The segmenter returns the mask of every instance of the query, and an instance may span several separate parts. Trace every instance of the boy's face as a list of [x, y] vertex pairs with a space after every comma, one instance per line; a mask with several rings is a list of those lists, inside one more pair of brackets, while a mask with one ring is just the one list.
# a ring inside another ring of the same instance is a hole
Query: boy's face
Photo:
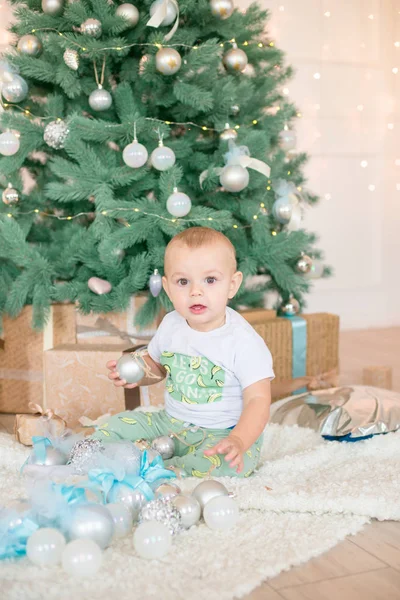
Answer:
[[225, 321], [225, 311], [228, 299], [233, 298], [239, 288], [242, 281], [242, 273], [235, 270], [235, 262], [231, 251], [227, 245], [219, 242], [197, 248], [190, 248], [185, 245], [177, 243], [170, 247], [165, 258], [165, 275], [162, 280], [164, 288], [175, 308], [186, 320], [191, 327], [200, 331], [209, 331], [223, 325]]

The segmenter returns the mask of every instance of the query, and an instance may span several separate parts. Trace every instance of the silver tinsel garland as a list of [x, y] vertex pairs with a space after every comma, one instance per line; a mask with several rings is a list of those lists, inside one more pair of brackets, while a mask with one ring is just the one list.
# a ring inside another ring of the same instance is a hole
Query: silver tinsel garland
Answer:
[[142, 523], [146, 521], [157, 521], [162, 523], [168, 527], [172, 535], [179, 533], [183, 530], [181, 523], [181, 516], [179, 511], [175, 508], [170, 500], [163, 498], [162, 498], [148, 502], [141, 510], [139, 516], [139, 523]]

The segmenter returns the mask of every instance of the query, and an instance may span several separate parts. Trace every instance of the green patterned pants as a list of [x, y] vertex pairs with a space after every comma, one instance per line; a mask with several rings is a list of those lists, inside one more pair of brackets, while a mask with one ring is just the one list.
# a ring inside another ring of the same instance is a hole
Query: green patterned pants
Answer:
[[166, 467], [174, 466], [183, 468], [189, 476], [205, 477], [209, 474], [216, 477], [227, 476], [248, 477], [258, 465], [263, 437], [262, 434], [252, 446], [244, 455], [244, 469], [238, 474], [235, 467], [231, 468], [224, 455], [204, 456], [204, 450], [210, 448], [230, 434], [231, 429], [206, 429], [187, 424], [170, 416], [163, 410], [156, 412], [126, 411], [113, 416], [90, 437], [106, 442], [111, 442], [124, 439], [133, 441], [144, 439], [150, 441], [159, 436], [175, 434], [175, 457], [164, 461]]

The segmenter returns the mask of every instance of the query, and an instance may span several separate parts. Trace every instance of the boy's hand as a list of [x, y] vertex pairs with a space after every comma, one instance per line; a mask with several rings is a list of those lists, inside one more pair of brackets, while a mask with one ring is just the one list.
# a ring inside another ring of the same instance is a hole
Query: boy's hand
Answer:
[[113, 382], [116, 387], [123, 387], [127, 389], [131, 389], [137, 387], [139, 383], [128, 384], [125, 379], [120, 379], [119, 373], [116, 370], [117, 361], [112, 360], [107, 362], [106, 367], [111, 371], [108, 375], [108, 378]]
[[243, 459], [244, 449], [243, 443], [240, 438], [230, 434], [228, 437], [219, 442], [212, 448], [204, 451], [204, 454], [208, 456], [218, 454], [226, 454], [225, 459], [227, 462], [231, 461], [229, 466], [233, 468], [237, 465], [237, 473], [240, 473], [244, 467], [244, 463]]

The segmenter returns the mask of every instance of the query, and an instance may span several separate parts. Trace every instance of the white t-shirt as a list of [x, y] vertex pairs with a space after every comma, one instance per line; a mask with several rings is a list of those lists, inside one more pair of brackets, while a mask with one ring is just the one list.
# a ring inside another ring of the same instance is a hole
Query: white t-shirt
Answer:
[[236, 425], [243, 410], [243, 389], [263, 379], [274, 377], [271, 353], [263, 340], [246, 320], [234, 310], [227, 307], [225, 324], [221, 327], [205, 333], [192, 329], [178, 312], [174, 311], [166, 315], [148, 346], [149, 355], [155, 361], [163, 365], [167, 372], [165, 399], [165, 409], [170, 416], [192, 424], [207, 428], [228, 428]]

